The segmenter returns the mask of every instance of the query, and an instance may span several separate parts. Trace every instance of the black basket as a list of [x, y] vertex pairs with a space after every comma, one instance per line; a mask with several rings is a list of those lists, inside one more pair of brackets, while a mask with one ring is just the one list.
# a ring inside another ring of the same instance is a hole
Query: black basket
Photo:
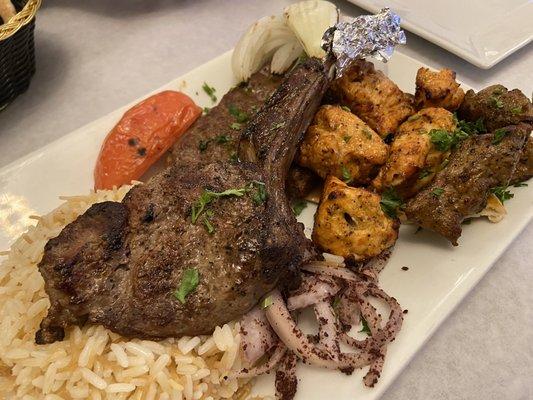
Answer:
[[[0, 40], [0, 110], [4, 109], [8, 105], [19, 95], [27, 90], [35, 70], [34, 34], [35, 18], [29, 23], [23, 26], [13, 35], [3, 40]], [[13, 2], [18, 12], [22, 9], [28, 0], [14, 0]]]

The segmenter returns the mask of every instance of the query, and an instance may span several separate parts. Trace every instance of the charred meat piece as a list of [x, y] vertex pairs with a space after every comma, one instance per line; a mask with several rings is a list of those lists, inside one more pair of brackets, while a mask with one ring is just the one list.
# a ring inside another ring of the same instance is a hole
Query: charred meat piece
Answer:
[[316, 187], [320, 184], [320, 179], [314, 172], [309, 169], [293, 164], [289, 170], [286, 185], [286, 191], [289, 198], [295, 200], [304, 198]]
[[510, 125], [515, 125], [521, 122], [528, 123], [533, 123], [533, 106], [531, 102], [520, 90], [516, 89], [509, 91], [503, 85], [492, 85], [476, 93], [472, 90], [467, 91], [464, 101], [458, 111], [458, 116], [463, 120], [474, 122], [480, 119], [482, 120], [488, 132]]
[[430, 182], [443, 161], [449, 153], [448, 149], [439, 146], [444, 143], [436, 142], [442, 137], [445, 141], [454, 134], [456, 123], [452, 113], [443, 108], [425, 108], [408, 118], [399, 128], [396, 137], [390, 147], [390, 155], [386, 163], [380, 170], [378, 175], [371, 184], [380, 192], [392, 187], [403, 199], [411, 197]]
[[395, 133], [400, 124], [416, 111], [413, 104], [413, 96], [402, 92], [397, 85], [380, 71], [375, 69], [372, 63], [358, 59], [342, 77], [333, 82], [332, 87], [333, 96], [342, 104], [350, 108], [352, 112], [365, 122], [383, 138], [391, 133]]
[[386, 215], [380, 205], [381, 196], [362, 188], [351, 187], [331, 175], [326, 181], [318, 209], [316, 213], [312, 238], [316, 245], [324, 251], [341, 256], [352, 261], [357, 261], [363, 259], [369, 259], [380, 254], [385, 250], [393, 246], [398, 236], [399, 222]]
[[512, 176], [511, 180], [511, 184], [515, 184], [526, 181], [533, 177], [533, 137], [530, 135], [523, 150], [518, 164]]
[[387, 160], [388, 152], [388, 147], [377, 133], [359, 118], [350, 112], [345, 110], [338, 106], [323, 105], [315, 116], [312, 125], [308, 128], [301, 146], [298, 161], [300, 165], [310, 168], [324, 179], [330, 174], [353, 184], [367, 184], [376, 175], [380, 166]]
[[467, 217], [477, 213], [485, 207], [490, 190], [494, 187], [507, 185], [516, 166], [522, 149], [531, 128], [529, 124], [522, 124], [515, 126], [505, 127], [506, 135], [494, 134], [474, 135], [463, 141], [451, 155], [447, 166], [437, 174], [434, 180], [430, 185], [408, 201], [405, 210], [408, 219], [427, 229], [433, 230], [445, 237], [455, 246], [461, 234], [461, 223]]
[[418, 109], [429, 107], [441, 107], [451, 111], [457, 110], [463, 101], [465, 94], [456, 81], [456, 73], [449, 69], [444, 69], [435, 72], [423, 67], [417, 71], [416, 81], [415, 104]]
[[173, 165], [130, 191], [122, 203], [111, 202], [94, 205], [47, 244], [39, 269], [46, 281], [46, 289], [52, 305], [36, 336], [37, 343], [49, 343], [62, 338], [64, 328], [72, 324], [97, 323], [127, 337], [154, 338], [211, 333], [214, 327], [241, 316], [254, 306], [263, 295], [282, 282], [298, 282], [290, 278], [300, 264], [314, 255], [312, 244], [304, 237], [302, 225], [297, 223], [285, 194], [285, 178], [301, 137], [311, 120], [327, 87], [328, 79], [324, 66], [317, 59], [310, 59], [292, 72], [263, 108], [251, 121], [246, 135], [252, 143], [254, 162], [230, 162], [226, 160], [185, 165]]

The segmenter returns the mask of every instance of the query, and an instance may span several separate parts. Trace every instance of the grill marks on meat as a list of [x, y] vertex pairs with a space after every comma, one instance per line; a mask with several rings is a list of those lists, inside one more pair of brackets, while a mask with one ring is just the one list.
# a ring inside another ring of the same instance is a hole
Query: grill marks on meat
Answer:
[[[94, 205], [47, 244], [44, 257], [39, 265], [52, 305], [36, 336], [37, 343], [49, 343], [63, 338], [65, 326], [87, 322], [98, 323], [126, 337], [159, 338], [174, 336], [208, 334], [218, 325], [239, 317], [253, 307], [262, 296], [283, 281], [298, 281], [287, 279], [304, 260], [314, 255], [311, 243], [304, 237], [302, 225], [297, 223], [285, 195], [285, 178], [298, 143], [326, 89], [328, 80], [322, 64], [316, 60], [310, 60], [293, 71], [280, 87], [271, 101], [256, 116], [247, 132], [260, 154], [253, 157], [255, 162], [238, 162], [218, 161], [172, 165], [144, 184], [132, 189], [122, 203], [108, 202]], [[210, 220], [216, 231], [209, 235], [200, 216], [196, 224], [191, 223], [191, 209], [205, 189], [220, 192], [230, 188], [241, 188], [253, 181], [264, 182], [268, 197], [265, 203], [256, 204], [249, 194], [241, 197], [231, 196], [218, 198], [208, 206], [212, 212]], [[174, 296], [185, 271], [192, 268], [199, 270], [200, 282], [182, 305]], [[270, 130], [273, 123], [278, 128]]]
[[494, 144], [494, 134], [486, 134], [473, 136], [463, 141], [450, 157], [449, 165], [437, 174], [435, 179], [430, 185], [408, 201], [405, 211], [408, 218], [424, 228], [432, 230], [444, 236], [455, 246], [462, 232], [461, 223], [467, 216], [472, 215], [482, 210], [486, 203], [490, 188], [507, 185], [516, 166], [526, 139], [532, 127], [526, 123], [504, 128], [509, 132], [498, 144]]

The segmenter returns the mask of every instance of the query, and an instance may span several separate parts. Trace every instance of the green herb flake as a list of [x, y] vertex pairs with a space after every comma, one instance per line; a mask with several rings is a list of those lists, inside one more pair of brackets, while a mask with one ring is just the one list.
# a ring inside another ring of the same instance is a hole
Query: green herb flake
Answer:
[[527, 183], [523, 182], [520, 182], [516, 183], [512, 186], [515, 187], [527, 187], [528, 185]]
[[344, 105], [343, 106], [342, 104], [341, 109], [348, 112], [351, 112], [351, 109], [348, 107]]
[[348, 135], [344, 135], [346, 136], [343, 136], [343, 139], [345, 143], [349, 143], [350, 139], [351, 141], [352, 136]]
[[209, 217], [205, 216], [203, 221], [207, 231], [209, 234], [213, 234], [215, 230], [211, 222], [208, 218]]
[[246, 122], [249, 118], [248, 114], [243, 111], [238, 109], [235, 105], [230, 105], [228, 109], [229, 113], [233, 116], [238, 123], [242, 123]]
[[434, 188], [431, 192], [432, 195], [436, 197], [440, 197], [444, 192], [444, 189], [442, 188], [436, 187], [438, 188]]
[[411, 116], [407, 119], [408, 122], [412, 122], [417, 120], [421, 118], [421, 115], [419, 114], [415, 114]]
[[210, 107], [204, 107], [203, 110], [203, 114], [205, 115], [209, 113], [211, 109]]
[[491, 192], [499, 199], [502, 204], [506, 201], [514, 197], [514, 194], [509, 191], [507, 186], [499, 186], [491, 189]]
[[246, 192], [246, 188], [242, 188], [238, 189], [229, 189], [222, 192], [216, 192], [205, 189], [204, 190], [199, 199], [191, 208], [191, 219], [192, 223], [196, 223], [199, 217], [205, 209], [205, 207], [216, 199], [221, 197], [225, 197], [234, 196], [239, 197], [243, 196]]
[[492, 95], [490, 98], [491, 105], [495, 108], [496, 108], [500, 109], [504, 107], [503, 101], [497, 96], [496, 95]]
[[341, 167], [342, 174], [342, 178], [344, 182], [349, 183], [352, 179], [352, 178], [350, 171], [345, 167], [347, 166], [343, 165]]
[[517, 106], [519, 107], [515, 107], [511, 109], [512, 114], [514, 115], [518, 115], [522, 113], [522, 106]]
[[292, 207], [293, 213], [298, 217], [307, 206], [308, 205], [306, 200], [302, 199], [301, 199], [292, 203]]
[[363, 130], [362, 130], [364, 134], [367, 139], [372, 139], [372, 132], [367, 128], [363, 128]]
[[464, 140], [469, 137], [468, 133], [460, 129], [456, 129], [454, 132], [450, 132], [443, 129], [433, 129], [429, 132], [430, 140], [435, 146], [438, 150], [444, 152], [448, 151], [457, 145], [460, 141]]
[[234, 130], [237, 130], [241, 129], [241, 123], [235, 122], [230, 125], [230, 128]]
[[433, 173], [430, 169], [424, 168], [426, 169], [423, 169], [419, 172], [418, 179], [421, 180], [429, 176]]
[[238, 156], [237, 152], [233, 151], [233, 153], [232, 151], [229, 157], [229, 160], [232, 162], [237, 162], [238, 160]]
[[210, 86], [205, 82], [204, 83], [202, 86], [202, 88], [204, 91], [210, 98], [212, 102], [216, 102], [217, 100], [217, 98], [215, 94], [216, 90], [215, 88]]
[[267, 200], [268, 196], [265, 186], [265, 183], [258, 181], [253, 181], [249, 186], [249, 187], [251, 191], [254, 187], [257, 189], [253, 195], [252, 194], [252, 198], [253, 202], [257, 205], [261, 205]]
[[397, 194], [394, 189], [390, 188], [384, 191], [381, 197], [380, 204], [382, 211], [391, 218], [397, 218], [397, 210], [401, 207], [402, 203], [401, 198]]
[[271, 296], [266, 296], [261, 303], [261, 308], [264, 309], [268, 308], [269, 307], [273, 304], [273, 301]]
[[208, 140], [200, 140], [198, 146], [198, 147], [201, 152], [205, 151], [208, 147], [210, 141]]
[[494, 136], [492, 142], [493, 145], [499, 144], [504, 138], [504, 137], [508, 135], [509, 133], [510, 132], [505, 129], [498, 129], [494, 131], [493, 136]]
[[483, 118], [480, 118], [474, 122], [470, 122], [462, 120], [457, 121], [457, 129], [467, 134], [468, 135], [478, 134], [486, 132], [486, 129], [484, 125], [484, 121]]
[[186, 302], [185, 297], [195, 290], [198, 285], [199, 281], [199, 274], [198, 270], [193, 268], [194, 269], [188, 269], [184, 271], [180, 284], [179, 288], [174, 292], [174, 296], [183, 304]]
[[227, 143], [232, 140], [231, 139], [229, 136], [225, 135], [221, 134], [223, 135], [219, 135], [215, 138], [215, 142], [219, 144], [223, 144]]
[[361, 315], [361, 317], [362, 329], [358, 332], [360, 333], [364, 333], [369, 336], [371, 336], [371, 331], [365, 318]]
[[465, 218], [462, 223], [464, 225], [470, 225], [472, 222], [473, 218], [469, 217], [471, 218]]
[[340, 299], [339, 297], [335, 297], [332, 303], [332, 308], [333, 308], [336, 313], [337, 311], [337, 310], [340, 304]]

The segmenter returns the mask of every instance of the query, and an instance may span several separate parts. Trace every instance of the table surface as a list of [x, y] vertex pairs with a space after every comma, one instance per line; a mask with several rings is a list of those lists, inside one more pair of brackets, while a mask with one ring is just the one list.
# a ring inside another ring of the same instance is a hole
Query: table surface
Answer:
[[[18, 99], [0, 115], [0, 167], [141, 96], [233, 47], [242, 32], [254, 21], [262, 16], [279, 12], [290, 0], [235, 0], [229, 1], [177, 0], [48, 0], [38, 15], [36, 34], [37, 71], [29, 91]], [[452, 399], [533, 399], [533, 291], [530, 287], [533, 280], [533, 223], [530, 224], [467, 298], [422, 349], [384, 396], [383, 400]], [[446, 66], [453, 69], [466, 84], [478, 89], [493, 83], [501, 83], [510, 88], [519, 87], [528, 94], [533, 92], [533, 45], [527, 46], [489, 70], [482, 70], [418, 37], [408, 33], [408, 44], [402, 48], [403, 52], [436, 68]], [[365, 11], [344, 1], [335, 1], [343, 13], [358, 16]]]

